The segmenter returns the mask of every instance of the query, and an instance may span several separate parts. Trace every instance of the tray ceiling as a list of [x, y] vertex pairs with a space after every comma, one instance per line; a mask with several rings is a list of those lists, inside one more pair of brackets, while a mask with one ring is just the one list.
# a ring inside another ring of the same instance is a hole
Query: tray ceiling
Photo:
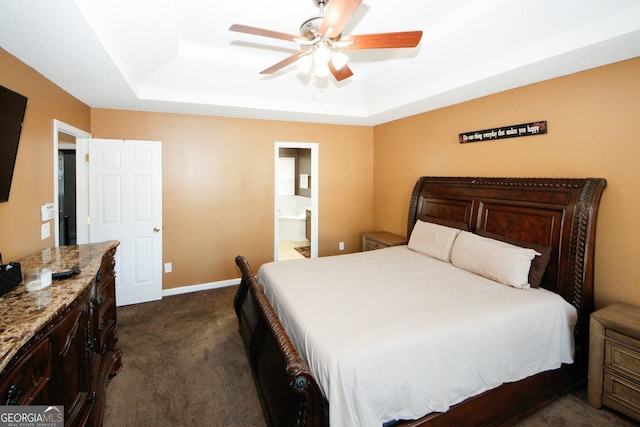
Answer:
[[354, 76], [339, 83], [332, 79], [316, 79], [301, 73], [292, 65], [272, 75], [262, 76], [259, 72], [299, 50], [296, 43], [227, 31], [230, 25], [238, 23], [296, 35], [301, 23], [319, 12], [311, 0], [285, 0], [265, 2], [250, 0], [219, 1], [203, 0], [55, 0], [4, 0], [0, 17], [0, 46], [91, 107], [371, 126], [524, 85], [640, 56], [640, 3], [636, 0], [447, 0], [365, 0], [345, 27], [344, 35], [417, 30], [423, 30], [422, 42], [414, 49], [346, 51]]

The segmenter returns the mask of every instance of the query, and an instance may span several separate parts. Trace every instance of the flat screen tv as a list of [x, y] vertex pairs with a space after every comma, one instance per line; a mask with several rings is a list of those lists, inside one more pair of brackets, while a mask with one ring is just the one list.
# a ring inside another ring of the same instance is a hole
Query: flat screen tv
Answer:
[[0, 85], [0, 203], [8, 201], [18, 148], [27, 101], [26, 97]]

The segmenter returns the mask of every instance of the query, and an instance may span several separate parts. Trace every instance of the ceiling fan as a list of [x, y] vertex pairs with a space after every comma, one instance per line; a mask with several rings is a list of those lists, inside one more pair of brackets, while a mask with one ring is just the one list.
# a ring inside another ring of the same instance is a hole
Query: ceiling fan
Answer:
[[319, 9], [319, 15], [306, 20], [300, 27], [300, 35], [294, 35], [248, 26], [237, 24], [232, 25], [229, 29], [231, 31], [296, 42], [301, 45], [301, 50], [268, 68], [262, 70], [259, 74], [271, 74], [289, 65], [297, 62], [300, 67], [310, 72], [311, 66], [315, 67], [315, 76], [327, 76], [330, 72], [338, 82], [354, 75], [346, 63], [348, 59], [341, 50], [393, 48], [412, 48], [417, 46], [422, 36], [422, 31], [414, 31], [342, 36], [342, 30], [353, 14], [362, 2], [362, 0], [311, 0]]

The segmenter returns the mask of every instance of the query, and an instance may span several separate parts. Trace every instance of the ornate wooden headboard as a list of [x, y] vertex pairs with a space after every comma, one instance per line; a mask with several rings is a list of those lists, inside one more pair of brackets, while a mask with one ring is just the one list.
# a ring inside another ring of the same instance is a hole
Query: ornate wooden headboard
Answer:
[[579, 317], [576, 327], [576, 361], [586, 362], [586, 350], [588, 346], [588, 329], [589, 315], [594, 309], [593, 289], [595, 236], [598, 206], [606, 181], [600, 178], [573, 179], [516, 178], [421, 177], [414, 187], [409, 208], [407, 237], [418, 219], [453, 226], [471, 231], [483, 230], [525, 242], [534, 243], [552, 247], [551, 258], [544, 276], [541, 286], [561, 295], [577, 309]]

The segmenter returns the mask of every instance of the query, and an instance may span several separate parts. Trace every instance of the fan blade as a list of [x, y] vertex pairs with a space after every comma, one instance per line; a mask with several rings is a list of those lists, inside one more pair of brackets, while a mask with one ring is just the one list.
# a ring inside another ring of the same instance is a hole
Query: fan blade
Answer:
[[330, 38], [337, 37], [341, 32], [344, 26], [345, 25], [362, 2], [362, 0], [331, 0], [324, 14], [319, 30], [320, 34]]
[[352, 70], [346, 65], [339, 69], [336, 69], [330, 61], [328, 64], [330, 72], [331, 72], [334, 77], [337, 81], [341, 81], [352, 76], [353, 74]]
[[296, 42], [301, 39], [306, 40], [305, 38], [298, 36], [254, 27], [237, 24], [234, 24], [229, 27], [230, 31], [238, 32], [272, 38]]
[[346, 49], [367, 49], [390, 48], [409, 48], [416, 47], [420, 41], [422, 36], [422, 31], [410, 31], [406, 32], [382, 33], [346, 36], [340, 39], [337, 43], [341, 44], [344, 42], [353, 42], [353, 44], [348, 44], [341, 48]]
[[271, 74], [289, 65], [294, 63], [301, 57], [308, 53], [308, 51], [302, 50], [288, 57], [274, 65], [260, 72], [260, 74]]

